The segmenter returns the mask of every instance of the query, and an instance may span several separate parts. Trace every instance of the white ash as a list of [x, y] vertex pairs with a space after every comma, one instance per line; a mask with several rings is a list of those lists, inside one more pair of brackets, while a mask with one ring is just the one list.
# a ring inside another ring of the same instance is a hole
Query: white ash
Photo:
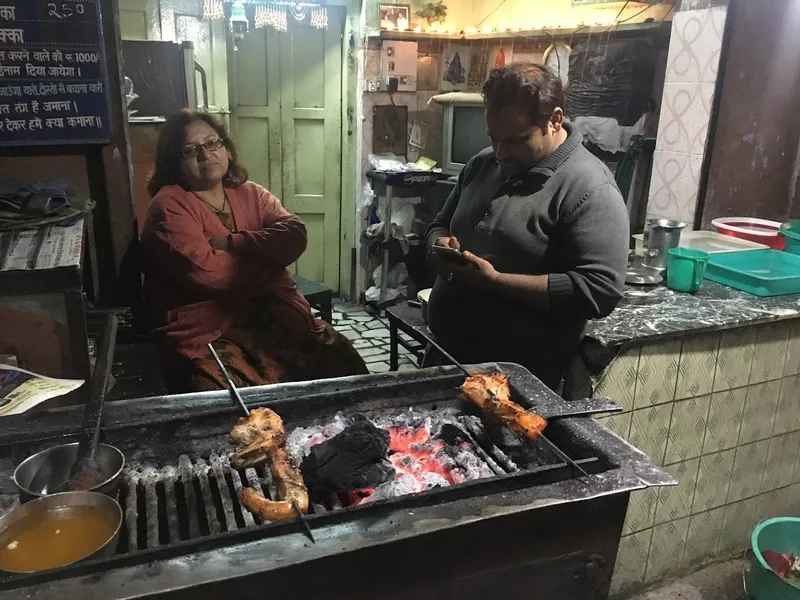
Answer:
[[491, 477], [495, 475], [494, 473], [466, 442], [457, 446], [457, 451], [453, 453], [454, 447], [449, 445], [446, 451], [452, 456], [452, 460], [456, 463], [457, 467], [452, 472], [457, 472], [463, 476], [465, 481]]
[[287, 438], [285, 447], [299, 465], [310, 452], [310, 448], [339, 434], [348, 426], [352, 423], [352, 419], [339, 411], [331, 421], [325, 424], [308, 427], [299, 427], [294, 429]]
[[437, 487], [446, 487], [450, 485], [448, 481], [444, 477], [437, 473], [429, 472], [423, 472], [418, 478], [422, 484], [422, 490], [428, 490]]
[[369, 418], [377, 427], [388, 429], [395, 427], [401, 427], [411, 430], [415, 430], [423, 426], [434, 436], [438, 433], [442, 426], [446, 424], [458, 425], [457, 417], [460, 413], [459, 408], [450, 406], [434, 411], [426, 409], [422, 410], [411, 407], [402, 411], [389, 411]]
[[419, 491], [420, 485], [419, 481], [412, 475], [406, 474], [377, 486], [372, 494], [358, 504], [366, 504], [375, 501], [416, 493]]

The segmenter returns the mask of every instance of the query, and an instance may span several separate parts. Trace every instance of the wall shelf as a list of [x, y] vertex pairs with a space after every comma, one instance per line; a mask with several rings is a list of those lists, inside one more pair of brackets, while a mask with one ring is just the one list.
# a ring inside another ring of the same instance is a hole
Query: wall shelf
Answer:
[[629, 35], [646, 32], [657, 34], [668, 33], [671, 27], [671, 20], [662, 21], [615, 25], [601, 25], [572, 28], [546, 28], [523, 31], [505, 31], [469, 33], [462, 32], [450, 34], [441, 32], [426, 32], [387, 30], [371, 30], [367, 36], [372, 39], [403, 40], [411, 41], [434, 40], [456, 40], [460, 41], [483, 40], [520, 40], [525, 42], [577, 36], [606, 35], [612, 36]]

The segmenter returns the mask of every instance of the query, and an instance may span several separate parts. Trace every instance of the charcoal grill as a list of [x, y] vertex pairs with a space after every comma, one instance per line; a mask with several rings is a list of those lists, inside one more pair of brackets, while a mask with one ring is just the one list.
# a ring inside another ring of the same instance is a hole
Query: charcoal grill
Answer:
[[[512, 435], [501, 441], [496, 428], [486, 427], [456, 398], [455, 389], [464, 377], [448, 367], [421, 371], [281, 385], [241, 390], [249, 407], [269, 405], [283, 417], [287, 431], [328, 422], [341, 413], [383, 417], [409, 409], [436, 414], [460, 410], [455, 422], [492, 475], [452, 486], [353, 506], [342, 496], [311, 504], [308, 519], [318, 543], [311, 545], [297, 522], [263, 523], [240, 506], [237, 495], [243, 485], [261, 489], [267, 497], [277, 497], [269, 473], [261, 469], [231, 470], [227, 437], [239, 413], [226, 392], [126, 400], [108, 404], [101, 439], [123, 450], [128, 461], [119, 499], [125, 511], [125, 525], [116, 556], [39, 574], [0, 576], [3, 598], [210, 598], [298, 593], [309, 599], [487, 599], [491, 598], [606, 599], [630, 492], [644, 487], [676, 484], [674, 479], [640, 452], [587, 417], [551, 421], [547, 436], [592, 476], [581, 477], [545, 448]], [[0, 437], [0, 510], [17, 501], [10, 476], [16, 464], [39, 449], [71, 439], [80, 429], [81, 407], [5, 419]], [[566, 403], [518, 365], [504, 364], [477, 367], [505, 372], [512, 382], [512, 399], [549, 417], [570, 409]]]

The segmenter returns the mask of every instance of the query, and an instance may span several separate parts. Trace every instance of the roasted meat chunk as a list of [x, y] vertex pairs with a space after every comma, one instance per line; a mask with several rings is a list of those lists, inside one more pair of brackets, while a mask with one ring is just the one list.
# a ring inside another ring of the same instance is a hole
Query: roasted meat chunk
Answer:
[[253, 409], [248, 417], [241, 418], [233, 428], [230, 436], [232, 443], [239, 445], [230, 462], [234, 468], [245, 468], [267, 463], [281, 500], [269, 500], [254, 488], [244, 488], [240, 494], [240, 499], [247, 508], [265, 520], [280, 520], [295, 518], [294, 502], [303, 513], [307, 512], [309, 502], [308, 493], [301, 474], [285, 447], [285, 434], [282, 420], [278, 414], [267, 408]]
[[462, 397], [478, 406], [487, 414], [514, 430], [523, 434], [532, 440], [537, 439], [547, 425], [547, 421], [535, 413], [527, 411], [510, 399], [510, 390], [506, 376], [501, 374], [482, 374], [476, 373], [466, 379], [460, 390]]

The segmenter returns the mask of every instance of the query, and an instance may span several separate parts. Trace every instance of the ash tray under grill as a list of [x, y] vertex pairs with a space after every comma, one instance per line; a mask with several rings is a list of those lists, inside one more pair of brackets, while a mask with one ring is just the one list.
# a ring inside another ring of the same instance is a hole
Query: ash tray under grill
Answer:
[[647, 291], [631, 290], [626, 290], [621, 303], [634, 306], [643, 306], [661, 304], [664, 300], [664, 298]]

